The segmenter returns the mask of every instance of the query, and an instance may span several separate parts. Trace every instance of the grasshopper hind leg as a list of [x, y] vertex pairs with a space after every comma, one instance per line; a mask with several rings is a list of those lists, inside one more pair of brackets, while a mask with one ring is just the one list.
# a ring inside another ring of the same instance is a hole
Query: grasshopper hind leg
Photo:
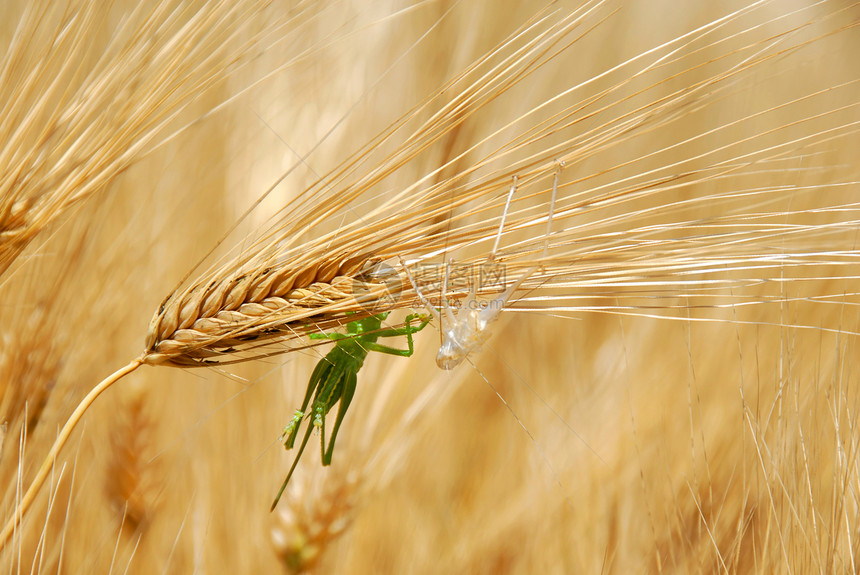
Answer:
[[308, 426], [307, 430], [291, 467], [274, 500], [269, 511], [274, 511], [294, 472], [305, 448], [309, 440], [313, 427], [314, 426]]
[[354, 395], [357, 382], [357, 374], [351, 371], [346, 377], [335, 422], [327, 448], [322, 454], [322, 464], [326, 466], [330, 465], [336, 439], [341, 425]]

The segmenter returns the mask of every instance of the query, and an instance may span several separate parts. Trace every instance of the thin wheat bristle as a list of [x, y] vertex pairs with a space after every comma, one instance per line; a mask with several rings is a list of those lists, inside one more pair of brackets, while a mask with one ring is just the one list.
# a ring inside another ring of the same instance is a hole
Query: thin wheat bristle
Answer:
[[[191, 365], [242, 360], [277, 353], [277, 344], [306, 335], [311, 323], [317, 331], [345, 322], [345, 313], [374, 307], [373, 295], [390, 296], [381, 284], [360, 303], [350, 293], [350, 283], [371, 258], [390, 262], [409, 257], [412, 264], [489, 241], [495, 235], [494, 223], [474, 220], [459, 209], [477, 205], [473, 213], [498, 213], [511, 176], [516, 176], [521, 188], [505, 230], [506, 235], [528, 235], [528, 240], [512, 243], [498, 256], [511, 275], [538, 265], [542, 271], [522, 282], [521, 291], [576, 288], [601, 284], [675, 282], [679, 276], [721, 274], [715, 295], [744, 298], [743, 290], [763, 277], [777, 256], [787, 276], [806, 277], [808, 268], [833, 263], [838, 254], [816, 250], [822, 228], [771, 225], [773, 219], [807, 215], [804, 210], [756, 212], [740, 192], [724, 195], [698, 191], [705, 184], [738, 185], [852, 135], [859, 128], [850, 122], [821, 127], [818, 123], [857, 107], [857, 103], [796, 119], [792, 126], [811, 126], [798, 137], [769, 144], [770, 133], [754, 131], [754, 121], [781, 108], [823, 97], [828, 91], [819, 91], [767, 108], [610, 167], [582, 170], [594, 156], [655, 132], [666, 130], [716, 104], [727, 90], [773, 58], [801, 49], [805, 43], [790, 44], [788, 31], [732, 49], [710, 36], [721, 26], [753, 9], [748, 7], [613, 68], [630, 74], [594, 95], [579, 101], [572, 95], [599, 77], [569, 88], [505, 125], [521, 131], [485, 156], [464, 162], [480, 145], [454, 155], [416, 182], [362, 211], [352, 207], [423, 152], [545, 66], [550, 54], [558, 55], [588, 35], [590, 28], [580, 29], [605, 3], [593, 2], [557, 22], [538, 17], [446, 85], [445, 99], [435, 95], [403, 116], [353, 156], [286, 204], [252, 240], [244, 239], [237, 255], [171, 295], [152, 320], [145, 348], [146, 362]], [[553, 172], [564, 166], [548, 256], [536, 258], [542, 240], [536, 233], [547, 217], [535, 208], [535, 198], [546, 197]], [[721, 55], [706, 62], [710, 75], [677, 89], [667, 88], [667, 79], [652, 76], [669, 65], [680, 67], [675, 77], [696, 74], [701, 66], [687, 47], [720, 49]], [[704, 146], [660, 167], [633, 171], [657, 156], [694, 143]], [[371, 168], [365, 166], [375, 147], [399, 141], [398, 151]], [[729, 215], [721, 221], [696, 219], [696, 211], [721, 201]], [[732, 128], [748, 130], [732, 146], [723, 145], [714, 135]], [[756, 189], [759, 198], [772, 195], [774, 207], [785, 187]], [[406, 286], [396, 306], [414, 305], [416, 294]], [[841, 232], [847, 234], [855, 218], [844, 210]], [[477, 253], [460, 258], [460, 264], [476, 265], [483, 256]], [[349, 265], [341, 265], [330, 253], [353, 254]], [[297, 244], [309, 230], [323, 228], [312, 240]], [[642, 93], [655, 93], [647, 104], [632, 103]], [[454, 165], [469, 166], [446, 178], [439, 177]], [[766, 229], [774, 243], [772, 253], [760, 237]], [[433, 105], [440, 108], [421, 122], [418, 116]], [[556, 300], [556, 310], [582, 309]], [[331, 219], [342, 218], [338, 229], [326, 231]], [[749, 275], [731, 277], [732, 270], [750, 270]], [[453, 289], [448, 295], [460, 299], [466, 291]], [[694, 294], [675, 288], [670, 297]], [[719, 226], [735, 229], [730, 236], [720, 233]], [[755, 24], [737, 33], [742, 36], [756, 29]], [[753, 221], [761, 227], [743, 231]], [[496, 131], [480, 143], [492, 142]], [[442, 297], [438, 287], [431, 299]]]
[[[566, 49], [587, 35], [589, 28], [574, 36], [602, 2], [594, 2], [555, 23], [546, 17], [531, 22], [448, 84], [446, 98], [434, 96], [392, 124], [372, 142], [290, 202], [253, 241], [243, 240], [239, 254], [170, 295], [152, 319], [145, 347], [146, 362], [194, 365], [259, 357], [275, 351], [264, 346], [303, 336], [312, 322], [318, 330], [344, 321], [346, 312], [361, 311], [361, 303], [350, 294], [350, 283], [371, 257], [382, 260], [430, 253], [443, 254], [493, 237], [493, 225], [476, 226], [454, 210], [470, 203], [481, 202], [482, 211], [499, 209], [499, 190], [507, 187], [510, 174], [516, 174], [527, 190], [517, 202], [533, 202], [537, 190], [560, 164], [572, 171], [604, 148], [621, 145], [627, 138], [676, 123], [689, 108], [705, 107], [721, 84], [750, 69], [759, 59], [772, 57], [774, 48], [761, 40], [745, 50], [753, 56], [711, 77], [581, 131], [577, 127], [603, 111], [624, 106], [629, 96], [617, 93], [619, 88], [665, 65], [662, 60], [675, 56], [680, 40], [670, 43], [636, 74], [584, 102], [567, 103], [547, 119], [541, 117], [542, 108], [582, 86], [567, 91], [517, 118], [522, 134], [459, 173], [428, 186], [425, 181], [462, 162], [469, 151], [458, 154], [420, 180], [364, 213], [350, 213], [350, 204], [359, 200], [445, 135], [454, 133], [471, 117], [545, 66], [552, 51]], [[792, 148], [759, 151], [747, 156], [725, 158], [720, 147], [686, 161], [685, 174], [673, 174], [671, 165], [659, 172], [623, 179], [604, 192], [599, 186], [585, 199], [573, 186], [605, 174], [601, 171], [558, 187], [569, 193], [560, 198], [555, 221], [579, 217], [583, 209], [616, 209], [641, 197], [665, 195], [703, 180], [727, 177], [751, 164], [790, 152]], [[555, 250], [557, 266], [569, 268], [579, 257], [577, 228], [571, 227], [549, 239], [553, 247], [574, 246], [566, 254]], [[321, 233], [309, 242], [297, 246], [298, 239], [345, 210], [349, 218], [338, 229]], [[525, 210], [511, 218], [507, 233], [524, 231], [541, 223], [541, 217]], [[375, 146], [400, 141], [399, 150], [371, 168], [363, 166]], [[523, 284], [523, 290], [554, 282], [564, 285], [559, 273], [546, 272]], [[499, 168], [492, 167], [527, 149], [532, 154]], [[534, 265], [502, 255], [501, 259], [513, 269]], [[413, 128], [419, 113], [433, 105], [440, 108]], [[708, 27], [687, 41], [707, 42]], [[563, 133], [570, 138], [552, 146], [544, 142]], [[374, 305], [372, 293], [364, 294], [366, 306]], [[690, 163], [704, 157], [712, 162], [697, 166]], [[650, 90], [660, 86], [663, 80], [644, 88]], [[374, 294], [386, 295], [382, 285]], [[547, 271], [552, 261], [540, 262]], [[333, 259], [331, 253], [348, 254]], [[447, 222], [442, 229], [435, 222]]]

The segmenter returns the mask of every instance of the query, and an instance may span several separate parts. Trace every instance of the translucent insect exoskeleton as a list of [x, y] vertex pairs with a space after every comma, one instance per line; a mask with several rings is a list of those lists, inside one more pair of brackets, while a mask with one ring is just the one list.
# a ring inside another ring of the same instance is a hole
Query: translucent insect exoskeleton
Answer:
[[[439, 321], [442, 340], [436, 359], [437, 364], [441, 369], [450, 370], [457, 366], [471, 353], [478, 350], [490, 335], [488, 327], [499, 315], [521, 284], [541, 267], [535, 266], [528, 269], [500, 295], [489, 301], [478, 301], [474, 283], [460, 307], [459, 312], [455, 315], [448, 302], [446, 296], [448, 285], [450, 263], [445, 266], [442, 294], [442, 307], [441, 311], [435, 307], [425, 298], [408, 269], [401, 261], [408, 278], [418, 297], [430, 313]], [[517, 177], [514, 175], [492, 251], [487, 260], [487, 264], [494, 261], [510, 204], [517, 187]], [[557, 192], [559, 172], [561, 167], [560, 163], [554, 177], [543, 255], [547, 254], [549, 237]]]

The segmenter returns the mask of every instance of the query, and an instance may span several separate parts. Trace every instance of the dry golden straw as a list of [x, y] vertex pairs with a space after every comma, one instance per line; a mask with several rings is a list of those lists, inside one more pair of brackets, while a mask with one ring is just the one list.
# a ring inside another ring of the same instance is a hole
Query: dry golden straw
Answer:
[[[858, 303], [857, 193], [860, 177], [856, 164], [846, 166], [839, 150], [856, 143], [860, 122], [859, 77], [797, 86], [759, 104], [740, 107], [751, 90], [781, 79], [780, 65], [834, 39], [856, 36], [856, 5], [825, 1], [787, 11], [766, 0], [750, 3], [604, 67], [582, 73], [569, 67], [625, 4], [594, 0], [571, 7], [551, 7], [539, 12], [295, 196], [227, 250], [223, 238], [163, 301], [151, 319], [142, 354], [95, 386], [68, 417], [38, 471], [19, 495], [0, 538], [5, 548], [19, 530], [76, 426], [99, 395], [142, 365], [217, 368], [309, 349], [309, 333], [334, 331], [353, 319], [388, 311], [421, 308], [414, 289], [399, 268], [401, 260], [419, 281], [422, 295], [439, 306], [465, 297], [470, 288], [455, 284], [444, 289], [426, 273], [451, 264], [477, 267], [486, 262], [502, 217], [506, 220], [495, 261], [506, 269], [503, 285], [479, 290], [478, 296], [490, 299], [531, 269], [510, 309], [577, 317], [587, 314], [662, 318], [737, 330], [736, 354], [759, 357], [744, 346], [742, 329], [806, 329], [820, 337], [858, 335], [857, 325], [832, 321], [833, 314], [850, 314]], [[259, 51], [271, 29], [251, 33], [240, 24], [267, 4], [249, 2], [192, 12], [175, 31], [176, 43], [189, 46], [179, 59], [158, 51], [147, 57], [121, 48], [94, 69], [104, 77], [103, 90], [90, 97], [91, 82], [80, 82], [80, 96], [64, 96], [72, 121], [40, 105], [44, 118], [15, 107], [0, 128], [15, 143], [0, 158], [0, 271], [6, 270], [34, 237], [70, 208], [96, 193], [151, 149], [194, 96]], [[693, 508], [682, 516], [701, 519], [703, 542], [689, 545], [724, 573], [755, 562], [747, 557], [746, 526], [755, 524], [754, 511], [740, 504], [736, 534], [714, 530], [721, 507], [705, 487], [688, 483]], [[741, 369], [739, 420], [755, 440], [754, 467], [770, 478], [770, 421], [785, 421], [753, 409]], [[98, 122], [91, 118], [134, 77], [154, 96], [115, 120]], [[47, 102], [61, 81], [77, 78], [73, 65], [47, 52], [43, 60], [56, 68], [53, 81], [37, 74], [27, 78], [20, 102], [0, 91], [0, 97], [22, 107], [30, 90], [42, 89]], [[647, 508], [657, 573], [667, 561], [680, 570], [702, 558], [692, 553], [675, 559], [685, 541], [659, 541], [659, 514]], [[321, 549], [343, 530], [338, 509], [356, 507], [351, 500], [316, 508], [334, 510], [317, 537]], [[68, 22], [71, 53], [99, 12], [93, 6]], [[623, 322], [612, 360], [600, 364], [604, 374], [633, 359]], [[166, 3], [140, 21], [138, 39], [175, 18]], [[324, 561], [319, 550], [299, 547], [280, 552], [303, 569]], [[642, 455], [628, 387], [629, 420], [644, 492], [648, 454]], [[551, 77], [553, 87], [523, 108], [511, 104]], [[379, 263], [392, 266], [397, 282], [393, 287], [368, 271]], [[766, 527], [763, 544], [781, 547], [785, 566], [791, 563], [786, 545]], [[560, 179], [548, 237], [550, 192], [556, 172]], [[51, 150], [47, 158], [20, 158], [15, 149]], [[616, 525], [606, 536], [606, 550], [625, 537]], [[277, 192], [274, 185], [252, 207], [259, 211]], [[699, 402], [690, 386], [688, 405], [691, 423]], [[676, 525], [667, 537], [685, 538], [692, 532]], [[358, 480], [371, 484], [374, 467], [368, 464]], [[703, 458], [708, 480], [723, 476]], [[515, 176], [517, 191], [507, 209], [507, 192]], [[242, 58], [228, 58], [238, 41]], [[767, 483], [772, 509], [778, 497]], [[725, 102], [738, 106], [727, 118]], [[819, 556], [818, 567], [835, 565]], [[737, 488], [728, 477], [725, 492]]]

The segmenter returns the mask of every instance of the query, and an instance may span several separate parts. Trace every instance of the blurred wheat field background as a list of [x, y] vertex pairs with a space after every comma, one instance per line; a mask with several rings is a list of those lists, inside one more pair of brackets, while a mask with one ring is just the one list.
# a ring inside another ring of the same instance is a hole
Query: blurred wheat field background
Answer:
[[[512, 301], [483, 350], [449, 373], [433, 365], [439, 339], [436, 321], [415, 338], [416, 354], [408, 359], [369, 354], [331, 466], [322, 468], [311, 444], [275, 513], [268, 506], [294, 457], [278, 441], [325, 346], [239, 364], [197, 369], [145, 366], [118, 383], [94, 404], [62, 453], [47, 485], [2, 553], [3, 569], [22, 572], [617, 573], [637, 572], [854, 573], [860, 526], [856, 375], [858, 139], [860, 7], [850, 2], [685, 2], [620, 0], [599, 5], [573, 34], [584, 36], [452, 130], [297, 243], [310, 246], [330, 230], [346, 230], [380, 205], [399, 239], [410, 229], [397, 218], [421, 209], [392, 203], [398, 192], [424, 179], [445, 184], [434, 198], [445, 208], [422, 224], [429, 234], [387, 248], [379, 224], [366, 225], [367, 242], [384, 258], [430, 258], [433, 245], [456, 260], [479, 262], [488, 256], [488, 242], [447, 247], [460, 230], [493, 236], [512, 174], [537, 174], [518, 191], [512, 227], [501, 243], [514, 277], [525, 268], [514, 248], [542, 246], [543, 227], [516, 224], [545, 216], [550, 170], [528, 163], [534, 144], [469, 174], [475, 162], [517, 136], [516, 119], [560, 93], [652, 49], [744, 8], [700, 44], [682, 42], [650, 79], [633, 77], [644, 61], [587, 85], [558, 104], [571, 107], [615, 86], [624, 101], [538, 143], [546, 161], [568, 152], [560, 177], [561, 204], [548, 263]], [[423, 100], [435, 96], [422, 119], [453, 98], [457, 87], [440, 88], [540, 13], [559, 21], [582, 4], [462, 2], [451, 3], [239, 2], [232, 9], [212, 2], [7, 3], [0, 10], [4, 55], [0, 220], [0, 291], [3, 518], [9, 517], [73, 407], [97, 381], [141, 353], [152, 313], [228, 233], [213, 258], [268, 225], [276, 212]], [[569, 138], [719, 74], [726, 76], [587, 149], [562, 147]], [[588, 193], [623, 191], [623, 181], [653, 172], [667, 190], [604, 206]], [[405, 143], [396, 138], [379, 143], [363, 170], [381, 164]], [[460, 178], [488, 188], [466, 204], [454, 201]], [[712, 167], [746, 155], [754, 162], [727, 175]], [[733, 76], [733, 66], [760, 52], [769, 56]], [[244, 220], [245, 211], [286, 172], [286, 176]], [[345, 191], [333, 186], [316, 200], [336, 202]], [[559, 111], [551, 107], [535, 114], [535, 123]], [[117, 49], [125, 42], [154, 52]], [[118, 55], [112, 69], [100, 55]]]

